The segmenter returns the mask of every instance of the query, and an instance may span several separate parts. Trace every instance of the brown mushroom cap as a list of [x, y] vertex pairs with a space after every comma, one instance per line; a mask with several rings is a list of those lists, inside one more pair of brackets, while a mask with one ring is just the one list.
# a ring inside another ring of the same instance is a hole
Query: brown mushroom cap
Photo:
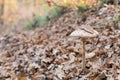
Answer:
[[84, 38], [89, 38], [96, 37], [100, 34], [90, 26], [88, 25], [82, 25], [80, 29], [74, 31], [69, 35], [72, 36]]

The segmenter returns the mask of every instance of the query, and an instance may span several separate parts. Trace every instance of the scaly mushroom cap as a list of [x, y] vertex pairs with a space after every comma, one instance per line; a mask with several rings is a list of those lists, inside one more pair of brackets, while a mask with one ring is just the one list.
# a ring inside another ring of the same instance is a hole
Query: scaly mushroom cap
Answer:
[[100, 34], [90, 26], [88, 25], [82, 25], [80, 29], [74, 31], [69, 35], [72, 36], [84, 38], [89, 38], [96, 37]]

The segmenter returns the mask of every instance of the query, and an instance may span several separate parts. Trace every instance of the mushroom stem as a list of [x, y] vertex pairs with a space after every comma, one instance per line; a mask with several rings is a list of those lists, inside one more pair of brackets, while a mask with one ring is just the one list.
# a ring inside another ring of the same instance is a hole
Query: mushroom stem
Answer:
[[85, 39], [82, 39], [83, 43], [83, 47], [82, 60], [82, 68], [84, 71], [85, 67], [85, 63], [86, 65], [85, 58]]

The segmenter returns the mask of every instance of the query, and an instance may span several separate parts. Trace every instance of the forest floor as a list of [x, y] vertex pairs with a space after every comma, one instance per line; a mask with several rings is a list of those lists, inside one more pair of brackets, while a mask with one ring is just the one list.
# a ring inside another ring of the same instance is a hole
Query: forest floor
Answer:
[[[111, 5], [108, 6], [100, 9], [101, 10], [95, 11], [90, 9], [81, 14], [74, 11], [74, 12], [67, 13], [55, 20], [49, 22], [43, 27], [38, 28], [34, 30], [21, 32], [12, 32], [6, 35], [1, 35], [0, 38], [0, 80], [120, 80], [120, 19], [119, 21], [120, 16], [118, 13], [120, 14], [120, 8], [116, 8], [115, 6]], [[87, 39], [86, 42], [85, 46], [86, 52], [86, 70], [84, 73], [82, 70], [82, 54], [79, 52], [82, 52], [82, 43], [81, 38], [70, 37], [69, 35], [75, 30], [81, 27], [81, 25], [89, 25], [99, 32], [99, 37], [91, 39]]]

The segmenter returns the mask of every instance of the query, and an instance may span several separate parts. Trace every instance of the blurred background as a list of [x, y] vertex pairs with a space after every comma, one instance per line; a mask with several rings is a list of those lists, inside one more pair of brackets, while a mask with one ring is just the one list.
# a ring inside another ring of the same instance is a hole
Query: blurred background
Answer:
[[41, 5], [45, 2], [42, 0], [0, 0], [0, 30], [2, 34], [2, 31], [8, 32], [12, 30], [10, 29], [17, 29], [19, 30], [23, 29], [25, 25], [27, 25], [28, 22], [33, 18], [33, 14], [37, 14], [40, 15], [45, 12], [43, 11], [42, 6], [43, 6], [45, 5]]
[[50, 20], [55, 18], [59, 16], [64, 13], [65, 10], [68, 11], [65, 9], [63, 9], [67, 7], [67, 9], [70, 8], [68, 9], [76, 10], [77, 8], [77, 6], [83, 6], [88, 5], [86, 6], [91, 6], [99, 2], [97, 1], [99, 0], [0, 0], [0, 34], [7, 33], [11, 31], [17, 30], [18, 31], [33, 29], [34, 27], [43, 26]]

